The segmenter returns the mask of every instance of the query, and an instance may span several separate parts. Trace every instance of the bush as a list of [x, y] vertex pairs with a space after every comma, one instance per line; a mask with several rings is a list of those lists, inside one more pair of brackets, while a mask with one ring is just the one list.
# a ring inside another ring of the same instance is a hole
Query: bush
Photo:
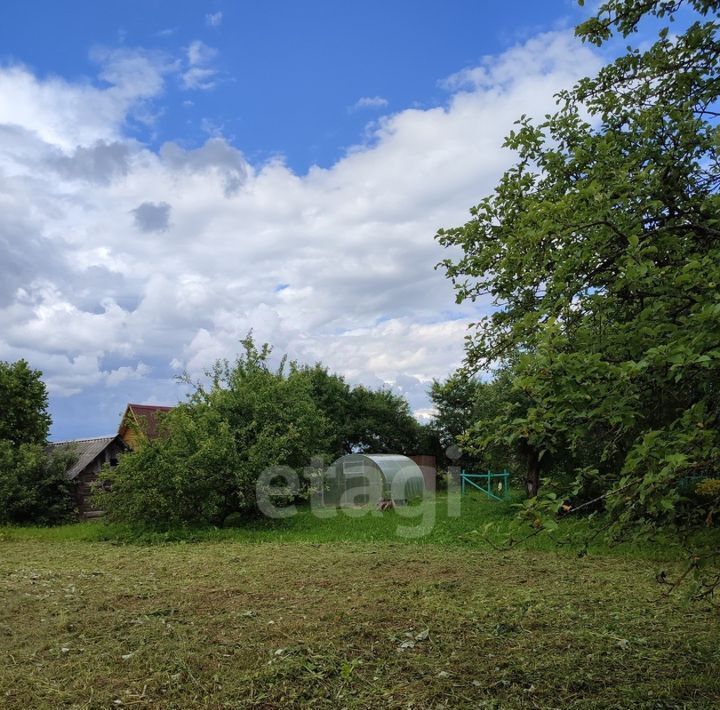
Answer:
[[72, 485], [65, 473], [72, 462], [72, 454], [54, 452], [48, 453], [41, 444], [22, 444], [14, 447], [9, 441], [0, 441], [0, 524], [56, 524], [67, 520], [74, 515], [75, 505], [72, 496]]
[[298, 471], [311, 462], [312, 456], [327, 447], [326, 422], [313, 402], [308, 379], [295, 368], [271, 370], [268, 364], [269, 346], [257, 349], [249, 336], [243, 343], [246, 351], [232, 364], [222, 360], [208, 373], [211, 383], [209, 389], [197, 384], [188, 402], [177, 407], [163, 418], [160, 437], [142, 442], [137, 450], [123, 457], [118, 466], [103, 473], [111, 489], [97, 493], [95, 499], [111, 520], [162, 528], [202, 524], [220, 525], [230, 513], [254, 514], [256, 510], [256, 484], [261, 474], [269, 468], [283, 466]]
[[142, 439], [136, 450], [123, 456], [116, 468], [106, 468], [101, 477], [109, 483], [107, 490], [98, 490], [94, 496], [95, 504], [106, 512], [109, 521], [139, 523], [158, 528], [208, 523], [219, 524], [227, 513], [238, 508], [239, 501], [234, 479], [236, 467], [235, 442], [228, 426], [217, 413], [205, 407], [190, 407], [182, 404], [164, 417], [159, 438], [152, 440]]

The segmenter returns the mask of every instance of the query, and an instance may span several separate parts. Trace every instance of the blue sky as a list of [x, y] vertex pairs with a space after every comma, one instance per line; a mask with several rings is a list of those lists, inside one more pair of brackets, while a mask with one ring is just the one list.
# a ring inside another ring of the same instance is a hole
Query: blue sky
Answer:
[[184, 370], [197, 377], [218, 358], [233, 356], [247, 331], [303, 362], [321, 361], [353, 382], [392, 388], [407, 397], [419, 419], [432, 415], [426, 392], [433, 378], [443, 378], [461, 363], [467, 326], [493, 307], [488, 300], [456, 306], [450, 284], [434, 266], [446, 255], [433, 239], [437, 229], [465, 222], [468, 208], [488, 193], [513, 159], [501, 142], [520, 114], [541, 116], [554, 108], [553, 93], [599, 68], [600, 56], [574, 39], [571, 29], [583, 15], [573, 2], [368, 1], [160, 2], [21, 2], [3, 2], [0, 26], [0, 360], [28, 359], [49, 385], [54, 439], [102, 435], [115, 430], [127, 401], [172, 404], [184, 395], [175, 378]]
[[[71, 80], [95, 80], [98, 64], [90, 59], [94, 47], [140, 47], [178, 57], [196, 40], [214, 50], [212, 90], [188, 92], [177, 81], [167, 83], [161, 105], [162, 114], [151, 128], [137, 122], [127, 130], [153, 146], [170, 139], [187, 146], [202, 144], [210, 132], [220, 133], [238, 145], [253, 162], [282, 154], [292, 168], [301, 173], [314, 163], [327, 167], [349, 147], [363, 140], [365, 124], [375, 115], [414, 106], [425, 107], [440, 104], [448, 98], [439, 83], [444, 78], [541, 31], [572, 25], [583, 14], [571, 0], [528, 1], [410, 0], [347, 2], [332, 0], [281, 0], [233, 2], [158, 1], [90, 2], [79, 0], [53, 2], [6, 0], [0, 25], [0, 52], [3, 60], [25, 62], [40, 76], [56, 74]], [[357, 110], [351, 109], [361, 97], [383, 99], [388, 103]]]

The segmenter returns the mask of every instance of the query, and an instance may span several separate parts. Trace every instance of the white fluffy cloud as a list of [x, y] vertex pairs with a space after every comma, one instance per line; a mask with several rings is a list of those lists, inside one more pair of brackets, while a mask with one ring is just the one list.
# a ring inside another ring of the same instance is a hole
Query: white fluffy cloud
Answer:
[[[450, 285], [434, 265], [445, 255], [433, 239], [437, 228], [465, 222], [468, 207], [489, 191], [512, 157], [499, 146], [512, 123], [522, 113], [541, 115], [553, 109], [552, 93], [595, 68], [596, 58], [566, 34], [550, 32], [450, 78], [447, 104], [427, 109], [410, 109], [386, 115], [369, 132], [368, 143], [353, 147], [330, 168], [314, 167], [301, 176], [281, 162], [251, 165], [238, 147], [217, 136], [191, 151], [169, 142], [156, 151], [127, 137], [125, 126], [162, 94], [166, 73], [183, 70], [162, 57], [143, 52], [96, 52], [105, 87], [37, 77], [21, 65], [0, 68], [0, 359], [26, 358], [44, 371], [54, 397], [72, 395], [79, 407], [101, 387], [121, 401], [169, 395], [171, 374], [185, 368], [197, 373], [218, 357], [232, 356], [248, 329], [298, 360], [324, 362], [359, 383], [388, 384], [405, 393], [419, 413], [427, 409], [426, 389], [432, 378], [444, 376], [461, 361], [465, 326], [490, 304], [456, 307]], [[214, 52], [200, 42], [188, 47], [186, 69], [209, 69]], [[92, 419], [81, 434], [95, 434]]]
[[[114, 50], [96, 49], [91, 54], [100, 66], [99, 79], [110, 84], [105, 89], [88, 83], [71, 83], [59, 77], [37, 79], [27, 67], [16, 65], [0, 68], [0, 130], [20, 133], [28, 143], [33, 139], [40, 141], [45, 149], [66, 152], [71, 151], [80, 146], [89, 146], [100, 140], [111, 140], [121, 137], [127, 120], [144, 116], [143, 105], [148, 100], [162, 93], [164, 76], [174, 69], [174, 64], [163, 54], [136, 50]], [[3, 142], [2, 151], [13, 155], [14, 141]]]

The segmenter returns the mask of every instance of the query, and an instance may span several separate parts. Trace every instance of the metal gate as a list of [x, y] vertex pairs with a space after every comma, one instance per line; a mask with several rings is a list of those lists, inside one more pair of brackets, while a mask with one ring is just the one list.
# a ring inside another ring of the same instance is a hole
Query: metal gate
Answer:
[[[487, 495], [490, 499], [501, 501], [507, 500], [509, 493], [509, 473], [506, 469], [501, 473], [494, 473], [489, 471], [483, 474], [468, 473], [461, 469], [460, 481], [461, 479], [461, 494], [465, 494], [467, 486], [471, 486]], [[495, 484], [495, 490], [492, 489]]]

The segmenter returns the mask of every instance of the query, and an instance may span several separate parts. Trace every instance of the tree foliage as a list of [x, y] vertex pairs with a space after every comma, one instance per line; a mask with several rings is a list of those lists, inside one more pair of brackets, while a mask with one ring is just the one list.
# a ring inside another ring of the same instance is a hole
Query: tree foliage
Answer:
[[[478, 324], [468, 343], [467, 369], [483, 368], [518, 353], [511, 387], [526, 402], [507, 405], [505, 415], [470, 429], [466, 442], [479, 448], [502, 442], [525, 446], [530, 494], [535, 495], [540, 474], [549, 474], [551, 456], [564, 455], [577, 492], [588, 486], [599, 488], [616, 523], [610, 530], [618, 535], [626, 524], [693, 526], [706, 521], [718, 499], [686, 506], [686, 481], [716, 474], [720, 465], [720, 187], [718, 111], [720, 52], [716, 0], [608, 0], [576, 33], [585, 41], [599, 46], [616, 34], [631, 37], [645, 17], [662, 26], [656, 39], [647, 49], [635, 48], [558, 97], [559, 110], [538, 123], [523, 115], [504, 144], [518, 153], [517, 163], [503, 175], [494, 192], [473, 208], [467, 224], [438, 232], [441, 244], [460, 248], [463, 256], [443, 262], [460, 302], [489, 294], [498, 307]], [[670, 23], [681, 11], [694, 14], [686, 30], [671, 36]]]
[[0, 362], [0, 523], [52, 523], [67, 519], [74, 509], [70, 483], [64, 473], [72, 462], [72, 453], [47, 452], [47, 438], [51, 420], [47, 410], [47, 392], [39, 371], [32, 370], [26, 361], [21, 360], [14, 363]]
[[48, 401], [46, 388], [41, 379], [41, 373], [31, 369], [26, 360], [19, 360], [13, 363], [0, 362], [0, 440], [8, 442], [16, 446], [23, 444], [45, 444], [51, 421], [47, 411]]
[[166, 526], [181, 524], [221, 523], [228, 514], [241, 511], [247, 513], [254, 510], [256, 482], [261, 474], [272, 467], [285, 466], [298, 470], [310, 463], [312, 456], [324, 450], [327, 444], [327, 423], [313, 401], [308, 380], [297, 367], [282, 362], [279, 368], [273, 370], [269, 364], [270, 346], [258, 347], [249, 335], [243, 342], [243, 351], [234, 362], [218, 361], [208, 373], [209, 384], [196, 383], [189, 401], [163, 416], [160, 437], [142, 442], [137, 451], [124, 456], [117, 467], [107, 471], [108, 489], [99, 493], [99, 502], [111, 519]]
[[331, 373], [321, 363], [310, 367], [302, 367], [299, 372], [310, 381], [312, 399], [327, 421], [329, 441], [326, 453], [333, 458], [354, 452], [391, 453], [410, 454], [420, 452], [423, 447], [429, 445], [427, 433], [413, 416], [405, 398], [385, 388], [372, 390], [361, 385], [350, 386], [342, 376]]
[[[374, 391], [348, 385], [341, 376], [329, 373], [321, 364], [309, 367], [282, 360], [278, 368], [270, 367], [271, 346], [257, 346], [250, 334], [242, 343], [243, 350], [235, 362], [219, 361], [207, 372], [206, 382], [193, 383], [193, 392], [187, 401], [162, 417], [160, 437], [142, 441], [135, 452], [123, 456], [118, 466], [103, 473], [110, 486], [97, 494], [97, 504], [114, 520], [165, 526], [222, 522], [231, 514], [234, 520], [255, 513], [257, 484], [262, 473], [283, 466], [299, 473], [320, 457], [326, 462], [353, 450], [404, 451], [417, 444], [420, 429], [404, 399], [384, 390]], [[304, 481], [295, 495], [307, 494], [310, 483]]]
[[345, 448], [346, 454], [352, 451], [372, 453], [392, 453], [409, 454], [418, 452], [421, 438], [421, 427], [412, 415], [408, 402], [402, 397], [387, 389], [372, 390], [363, 386], [355, 386], [350, 393], [349, 404], [352, 413]]
[[432, 425], [444, 448], [457, 447], [452, 459], [454, 464], [459, 464], [465, 468], [496, 471], [517, 468], [522, 462], [522, 453], [506, 442], [501, 443], [496, 440], [494, 428], [497, 418], [503, 420], [507, 415], [507, 408], [513, 404], [522, 406], [522, 398], [512, 387], [511, 367], [508, 365], [495, 371], [491, 379], [484, 381], [461, 369], [451, 375], [444, 381], [434, 380], [429, 393], [436, 412]]
[[312, 366], [306, 366], [299, 368], [300, 374], [308, 383], [311, 397], [324, 418], [327, 426], [327, 440], [326, 449], [322, 452], [333, 458], [340, 457], [352, 449], [351, 432], [354, 415], [350, 402], [352, 389], [341, 375], [332, 373], [319, 362]]

